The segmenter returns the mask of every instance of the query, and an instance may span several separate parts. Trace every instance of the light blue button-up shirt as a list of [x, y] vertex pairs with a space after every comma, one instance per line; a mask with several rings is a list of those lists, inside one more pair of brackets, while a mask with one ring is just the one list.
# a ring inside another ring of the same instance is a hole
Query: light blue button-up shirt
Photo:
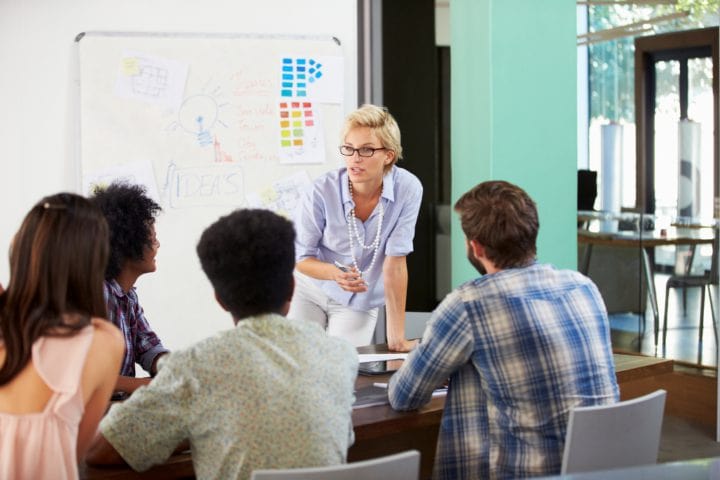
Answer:
[[[383, 189], [380, 201], [385, 209], [377, 258], [371, 270], [366, 271], [372, 261], [373, 249], [364, 249], [354, 240], [354, 252], [359, 269], [363, 271], [363, 277], [368, 285], [368, 292], [354, 293], [343, 290], [333, 281], [312, 279], [330, 298], [354, 310], [368, 310], [384, 304], [384, 292], [382, 266], [386, 256], [405, 256], [412, 252], [415, 227], [422, 198], [422, 184], [413, 174], [404, 169], [395, 166], [383, 177]], [[351, 211], [355, 205], [350, 194], [346, 167], [326, 173], [316, 180], [303, 197], [295, 213], [294, 221], [297, 234], [296, 243], [296, 260], [300, 262], [308, 257], [331, 263], [335, 261], [347, 265], [352, 265], [348, 227]], [[374, 239], [378, 229], [380, 202], [365, 222], [356, 219], [356, 227], [362, 243], [368, 246]]]

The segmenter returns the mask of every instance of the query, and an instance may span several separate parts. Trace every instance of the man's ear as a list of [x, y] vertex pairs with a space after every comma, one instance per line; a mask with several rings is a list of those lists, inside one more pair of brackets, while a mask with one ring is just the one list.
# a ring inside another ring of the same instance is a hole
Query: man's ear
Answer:
[[479, 243], [473, 239], [468, 242], [470, 246], [473, 256], [479, 260], [482, 259], [487, 259], [484, 246]]
[[217, 292], [215, 291], [214, 290], [214, 295], [217, 302], [220, 305], [222, 309], [229, 312], [229, 310], [221, 300]]

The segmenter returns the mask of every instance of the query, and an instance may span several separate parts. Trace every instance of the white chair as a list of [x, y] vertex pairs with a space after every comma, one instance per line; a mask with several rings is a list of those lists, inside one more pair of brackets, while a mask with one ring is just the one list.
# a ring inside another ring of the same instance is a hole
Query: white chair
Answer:
[[421, 338], [433, 312], [417, 312], [407, 311], [405, 318], [405, 334], [407, 339]]
[[666, 390], [658, 390], [650, 394], [637, 398], [609, 405], [574, 408], [570, 414], [565, 443], [561, 473], [565, 474], [652, 464], [656, 464], [658, 453], [666, 394]]
[[290, 469], [262, 470], [252, 471], [251, 480], [419, 480], [420, 452], [416, 450], [410, 450], [405, 452], [373, 459], [333, 466]]

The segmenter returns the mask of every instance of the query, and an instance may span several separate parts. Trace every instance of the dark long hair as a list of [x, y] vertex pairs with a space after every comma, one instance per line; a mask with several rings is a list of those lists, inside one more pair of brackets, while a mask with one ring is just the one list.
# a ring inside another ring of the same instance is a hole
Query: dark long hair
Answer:
[[106, 308], [103, 295], [103, 279], [109, 249], [107, 224], [101, 211], [83, 197], [70, 193], [61, 193], [43, 198], [29, 211], [13, 240], [10, 250], [10, 279], [6, 290], [0, 296], [0, 332], [6, 352], [5, 362], [0, 369], [0, 386], [10, 382], [30, 361], [32, 345], [38, 338], [48, 335], [72, 335], [89, 324], [92, 317], [106, 317]]

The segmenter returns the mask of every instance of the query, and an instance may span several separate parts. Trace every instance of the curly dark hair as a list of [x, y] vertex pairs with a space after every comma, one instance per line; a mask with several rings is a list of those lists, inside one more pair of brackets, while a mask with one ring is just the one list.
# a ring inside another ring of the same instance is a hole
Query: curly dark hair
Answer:
[[222, 217], [204, 231], [197, 246], [197, 252], [203, 269], [210, 281], [220, 301], [237, 320], [254, 315], [279, 311], [290, 298], [293, 290], [293, 271], [295, 264], [295, 231], [290, 221], [268, 210], [256, 209], [241, 209]]
[[126, 261], [142, 260], [145, 247], [152, 247], [151, 228], [154, 223], [157, 213], [162, 210], [158, 204], [146, 195], [146, 190], [144, 186], [131, 184], [123, 182], [115, 182], [106, 187], [96, 187], [90, 200], [101, 209], [108, 223], [110, 231], [110, 256], [105, 273], [105, 279], [110, 280], [118, 277]]

